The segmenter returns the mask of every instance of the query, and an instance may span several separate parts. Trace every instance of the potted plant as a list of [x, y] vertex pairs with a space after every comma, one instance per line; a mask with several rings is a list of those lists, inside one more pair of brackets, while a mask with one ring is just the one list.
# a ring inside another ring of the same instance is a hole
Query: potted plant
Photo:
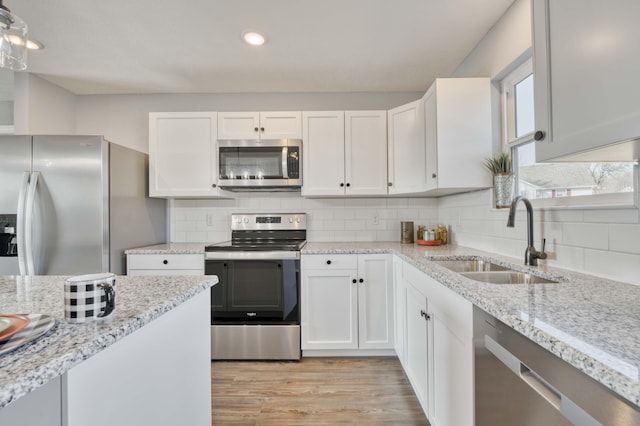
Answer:
[[486, 168], [493, 174], [494, 191], [496, 208], [506, 208], [510, 207], [513, 197], [513, 193], [515, 177], [512, 171], [512, 160], [509, 153], [504, 152], [492, 158], [486, 159], [485, 164]]

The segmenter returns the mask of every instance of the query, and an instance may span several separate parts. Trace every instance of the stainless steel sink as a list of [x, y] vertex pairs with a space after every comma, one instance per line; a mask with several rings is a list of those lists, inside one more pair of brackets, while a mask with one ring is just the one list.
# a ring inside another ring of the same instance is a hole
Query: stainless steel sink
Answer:
[[527, 273], [514, 271], [504, 271], [502, 272], [467, 272], [461, 273], [461, 275], [473, 280], [486, 283], [497, 284], [537, 284], [558, 283], [559, 281], [545, 278]]
[[452, 271], [460, 273], [472, 272], [495, 271], [511, 271], [511, 269], [507, 267], [493, 263], [492, 262], [480, 259], [460, 259], [458, 260], [434, 260], [435, 263]]

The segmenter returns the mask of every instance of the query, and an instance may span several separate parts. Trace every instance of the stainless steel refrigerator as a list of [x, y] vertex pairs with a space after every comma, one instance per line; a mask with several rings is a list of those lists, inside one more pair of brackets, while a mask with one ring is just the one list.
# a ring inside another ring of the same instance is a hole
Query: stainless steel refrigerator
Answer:
[[166, 242], [166, 200], [147, 198], [148, 155], [106, 141], [101, 136], [0, 136], [0, 230], [16, 233], [2, 240], [12, 243], [6, 250], [0, 250], [0, 275], [73, 275], [98, 272], [125, 273], [124, 249]]

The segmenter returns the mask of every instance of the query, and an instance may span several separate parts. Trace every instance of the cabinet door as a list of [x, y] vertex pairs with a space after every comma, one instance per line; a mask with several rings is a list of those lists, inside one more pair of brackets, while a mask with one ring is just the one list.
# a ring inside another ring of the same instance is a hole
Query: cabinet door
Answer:
[[[425, 189], [429, 190], [438, 189], [438, 132], [437, 121], [438, 117], [436, 91], [436, 86], [434, 83], [426, 93], [423, 99], [425, 118], [425, 165]], [[457, 162], [447, 166], [459, 171]]]
[[209, 197], [217, 195], [216, 185], [218, 174], [216, 140], [217, 128], [216, 113], [212, 112], [194, 112], [190, 113], [149, 113], [149, 195], [157, 197]]
[[387, 115], [386, 111], [346, 111], [345, 116], [345, 183], [347, 195], [387, 195]]
[[419, 192], [423, 190], [425, 170], [425, 148], [424, 117], [422, 99], [388, 111], [388, 194], [406, 194]]
[[440, 195], [491, 187], [491, 176], [483, 165], [483, 160], [491, 156], [492, 152], [491, 85], [488, 78], [444, 78], [436, 80], [424, 97], [426, 159], [425, 190]]
[[324, 112], [303, 112], [303, 185], [301, 190], [302, 196], [331, 196], [344, 195], [345, 190], [344, 167], [344, 111], [328, 111]]
[[428, 344], [428, 324], [425, 317], [427, 313], [427, 298], [409, 284], [406, 288], [406, 365], [405, 370], [420, 403], [428, 418], [429, 417], [428, 402], [429, 393]]
[[217, 139], [224, 140], [229, 140], [258, 139], [260, 136], [260, 114], [257, 112], [218, 112], [218, 126]]
[[406, 370], [406, 352], [405, 347], [406, 335], [406, 287], [407, 285], [403, 277], [402, 266], [404, 262], [398, 257], [394, 255], [393, 259], [394, 277], [394, 324], [395, 328], [394, 333], [394, 347], [397, 355], [402, 365]]
[[[637, 82], [640, 71], [640, 57], [637, 53], [637, 47], [640, 43], [640, 31], [638, 27], [640, 4], [637, 0], [619, 0], [613, 3], [596, 0], [565, 0], [561, 1], [533, 0], [533, 19], [535, 112], [536, 130], [545, 132], [545, 138], [536, 143], [536, 160], [542, 161], [640, 137], [640, 86]], [[604, 158], [601, 153], [590, 158], [598, 161], [633, 160], [633, 151], [627, 151], [627, 159], [623, 149], [618, 158]]]
[[393, 295], [393, 265], [391, 255], [385, 254], [374, 254], [366, 255], [360, 254], [358, 258], [358, 291], [359, 349], [390, 349], [394, 346]]
[[353, 282], [356, 278], [357, 270], [339, 269], [307, 270], [303, 268], [302, 272], [301, 305], [301, 346], [302, 350], [313, 349], [354, 349], [358, 348], [357, 284]]
[[274, 112], [260, 112], [260, 139], [302, 139], [302, 126], [301, 111], [289, 112], [278, 111]]

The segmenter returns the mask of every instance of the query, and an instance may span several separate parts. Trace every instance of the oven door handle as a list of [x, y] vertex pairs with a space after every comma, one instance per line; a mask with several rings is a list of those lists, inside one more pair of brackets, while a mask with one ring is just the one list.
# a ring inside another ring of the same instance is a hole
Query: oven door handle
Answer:
[[279, 260], [300, 259], [300, 251], [239, 251], [237, 252], [205, 252], [205, 260]]

